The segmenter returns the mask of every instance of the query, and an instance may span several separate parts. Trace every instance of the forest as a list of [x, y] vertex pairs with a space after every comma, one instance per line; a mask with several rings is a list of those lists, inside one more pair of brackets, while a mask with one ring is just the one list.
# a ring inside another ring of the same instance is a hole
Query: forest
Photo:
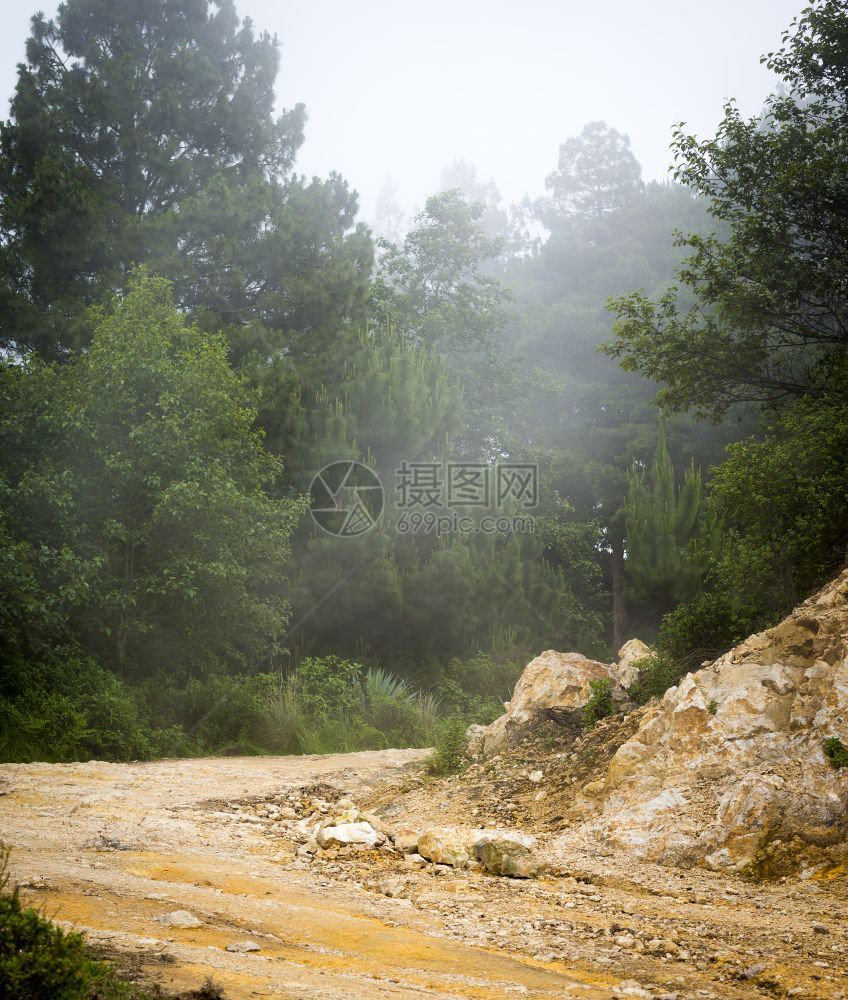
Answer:
[[774, 623], [844, 566], [848, 541], [848, 11], [843, 0], [817, 0], [788, 27], [780, 47], [762, 57], [780, 83], [751, 118], [730, 100], [714, 137], [700, 140], [680, 124], [670, 137], [674, 168], [667, 181], [646, 181], [626, 134], [599, 120], [561, 141], [540, 198], [509, 206], [469, 163], [455, 159], [416, 217], [401, 227], [389, 197], [371, 225], [361, 218], [354, 178], [300, 174], [297, 155], [309, 127], [304, 106], [276, 107], [279, 43], [240, 16], [232, 0], [66, 0], [53, 19], [34, 16], [0, 143], [0, 755], [7, 762], [141, 759], [216, 754], [290, 754], [438, 745], [446, 769], [459, 733], [498, 716], [526, 662], [545, 649], [574, 650], [607, 662], [631, 636], [652, 646], [631, 696], [644, 703], [745, 637]]

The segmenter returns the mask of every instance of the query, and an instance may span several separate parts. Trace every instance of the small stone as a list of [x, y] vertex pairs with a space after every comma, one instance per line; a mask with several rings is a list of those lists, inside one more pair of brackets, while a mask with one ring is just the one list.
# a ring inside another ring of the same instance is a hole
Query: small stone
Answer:
[[286, 820], [293, 820], [297, 819], [298, 815], [297, 811], [293, 808], [289, 806], [286, 806], [279, 809], [278, 814], [279, 818]]
[[158, 918], [159, 922], [166, 926], [175, 927], [184, 929], [195, 928], [202, 925], [202, 921], [188, 911], [182, 910], [176, 910], [168, 913]]
[[532, 782], [537, 784], [542, 781], [544, 776], [543, 771], [539, 770], [533, 770], [528, 775], [528, 780]]
[[391, 898], [399, 897], [403, 894], [404, 888], [403, 883], [397, 880], [388, 879], [379, 884], [379, 889], [380, 893], [385, 896]]
[[743, 970], [740, 974], [740, 978], [748, 980], [756, 979], [765, 969], [764, 964], [755, 964]]
[[826, 925], [819, 923], [812, 924], [812, 929], [815, 933], [822, 934], [829, 934], [829, 929]]
[[408, 867], [416, 868], [418, 869], [426, 867], [428, 861], [418, 853], [412, 853], [405, 856], [403, 863]]
[[233, 942], [227, 945], [226, 950], [233, 953], [244, 953], [257, 952], [261, 950], [260, 945], [251, 940], [245, 940], [243, 941]]

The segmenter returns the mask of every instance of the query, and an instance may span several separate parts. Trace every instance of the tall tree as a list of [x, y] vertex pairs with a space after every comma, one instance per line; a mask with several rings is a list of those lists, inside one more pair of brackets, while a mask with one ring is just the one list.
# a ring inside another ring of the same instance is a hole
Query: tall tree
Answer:
[[55, 22], [35, 16], [9, 118], [0, 129], [0, 345], [22, 350], [34, 348], [49, 357], [86, 340], [90, 334], [83, 310], [111, 290], [123, 287], [133, 263], [143, 261], [173, 278], [181, 305], [209, 311], [221, 322], [243, 322], [247, 317], [316, 335], [363, 303], [372, 253], [366, 231], [352, 229], [356, 200], [339, 178], [309, 183], [289, 175], [304, 132], [305, 112], [301, 105], [276, 117], [273, 110], [278, 54], [277, 40], [238, 21], [232, 0], [68, 0], [60, 5]]
[[542, 201], [540, 209], [543, 220], [547, 223], [575, 216], [600, 218], [621, 208], [642, 190], [641, 169], [631, 150], [629, 137], [599, 121], [587, 123], [579, 136], [570, 138], [560, 145], [557, 168], [545, 179], [550, 196]]
[[[656, 451], [649, 469], [635, 468], [631, 470], [625, 507], [626, 545], [626, 579], [633, 597], [651, 609], [652, 616], [658, 618], [697, 591], [704, 573], [706, 562], [720, 537], [718, 523], [713, 520], [704, 523], [700, 518], [702, 497], [701, 475], [692, 462], [684, 475], [683, 482], [678, 486], [666, 443], [664, 422], [660, 421]], [[692, 545], [700, 541], [702, 546]]]
[[302, 508], [300, 502], [272, 497], [282, 462], [267, 452], [255, 427], [255, 396], [231, 368], [225, 338], [200, 332], [174, 308], [171, 289], [164, 280], [140, 274], [113, 310], [96, 312], [91, 346], [62, 365], [32, 359], [3, 366], [0, 402], [0, 478], [6, 511], [5, 528], [15, 545], [44, 589], [53, 595], [53, 611], [74, 638], [114, 669], [130, 677], [157, 671], [201, 673], [219, 666], [250, 665], [280, 642], [289, 613], [281, 591], [289, 538]]

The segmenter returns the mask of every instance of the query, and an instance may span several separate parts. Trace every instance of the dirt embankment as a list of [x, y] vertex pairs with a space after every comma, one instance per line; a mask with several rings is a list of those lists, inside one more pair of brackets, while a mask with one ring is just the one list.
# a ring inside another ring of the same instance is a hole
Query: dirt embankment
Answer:
[[175, 993], [195, 988], [210, 974], [229, 997], [655, 997], [848, 996], [847, 874], [839, 868], [777, 883], [755, 884], [709, 872], [672, 870], [574, 851], [557, 857], [557, 874], [537, 880], [515, 880], [415, 863], [395, 851], [342, 848], [308, 856], [299, 848], [296, 825], [317, 807], [347, 799], [398, 826], [498, 826], [536, 831], [543, 843], [569, 821], [570, 789], [590, 780], [629, 733], [621, 720], [608, 720], [577, 744], [552, 721], [507, 759], [494, 759], [456, 778], [429, 780], [421, 772], [422, 751], [387, 751], [315, 758], [240, 758], [136, 764], [8, 765], [0, 769], [0, 836], [13, 847], [13, 872], [28, 903], [83, 930], [96, 943], [131, 963], [141, 977]]

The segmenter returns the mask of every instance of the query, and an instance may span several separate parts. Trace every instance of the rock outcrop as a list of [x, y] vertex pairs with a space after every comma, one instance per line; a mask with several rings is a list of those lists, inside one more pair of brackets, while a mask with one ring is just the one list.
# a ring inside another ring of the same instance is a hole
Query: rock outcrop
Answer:
[[796, 858], [845, 841], [848, 836], [848, 768], [836, 769], [825, 753], [826, 746], [848, 745], [848, 570], [776, 626], [751, 637], [709, 665], [686, 676], [649, 710], [638, 732], [618, 749], [603, 780], [584, 787], [579, 806], [585, 819], [579, 834], [591, 836], [606, 849], [624, 850], [641, 859], [668, 864], [738, 870], [779, 856]]
[[626, 701], [626, 691], [638, 678], [637, 662], [651, 655], [651, 651], [641, 640], [631, 639], [622, 646], [615, 664], [605, 664], [573, 652], [544, 651], [528, 664], [517, 683], [511, 701], [505, 704], [506, 713], [486, 727], [476, 725], [469, 728], [467, 738], [470, 752], [474, 756], [496, 753], [521, 739], [531, 727], [541, 719], [548, 708], [580, 710], [590, 698], [592, 681], [609, 680], [612, 686], [614, 699], [620, 703]]
[[633, 686], [638, 679], [639, 671], [639, 663], [652, 655], [650, 648], [641, 640], [634, 638], [625, 642], [618, 652], [618, 660], [610, 667], [610, 671], [615, 681], [624, 689], [628, 689]]
[[484, 729], [473, 734], [476, 745], [483, 754], [497, 752], [517, 740], [536, 722], [541, 718], [546, 708], [578, 708], [585, 705], [590, 695], [590, 682], [594, 680], [613, 680], [609, 666], [576, 653], [549, 650], [540, 654], [528, 664], [517, 683], [511, 700], [506, 706], [506, 713]]

